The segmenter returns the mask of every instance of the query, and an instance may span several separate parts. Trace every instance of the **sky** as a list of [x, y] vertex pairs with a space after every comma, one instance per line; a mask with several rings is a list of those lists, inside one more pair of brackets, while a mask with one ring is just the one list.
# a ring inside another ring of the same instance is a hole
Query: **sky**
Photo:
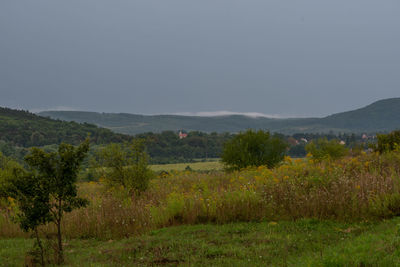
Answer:
[[0, 106], [36, 111], [45, 110], [76, 110], [146, 114], [214, 114], [234, 112], [288, 117], [323, 116], [362, 107], [380, 99], [400, 96], [400, 0], [220, 0], [42, 0], [0, 0]]

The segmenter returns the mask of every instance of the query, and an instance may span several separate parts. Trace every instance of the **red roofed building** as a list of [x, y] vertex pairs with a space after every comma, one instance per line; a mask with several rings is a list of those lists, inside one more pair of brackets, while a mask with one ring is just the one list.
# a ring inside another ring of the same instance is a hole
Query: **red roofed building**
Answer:
[[183, 139], [186, 138], [188, 134], [186, 133], [181, 132], [183, 131], [179, 131], [179, 139]]

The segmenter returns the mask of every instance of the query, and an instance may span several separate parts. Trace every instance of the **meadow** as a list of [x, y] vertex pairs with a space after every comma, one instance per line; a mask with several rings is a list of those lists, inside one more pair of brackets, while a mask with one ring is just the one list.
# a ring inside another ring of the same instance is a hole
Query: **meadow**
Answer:
[[155, 164], [150, 166], [151, 169], [156, 172], [165, 171], [169, 172], [170, 171], [184, 171], [189, 168], [190, 169], [194, 171], [210, 171], [221, 170], [223, 169], [223, 165], [219, 162], [219, 159], [214, 159], [216, 160], [210, 161], [187, 163], [163, 164]]
[[[129, 238], [104, 240], [92, 239], [71, 239], [66, 241], [65, 245], [66, 261], [65, 266], [389, 266], [398, 266], [400, 259], [399, 247], [400, 243], [400, 237], [398, 233], [400, 220], [397, 218], [380, 222], [369, 222], [349, 223], [330, 221], [321, 221], [309, 219], [302, 219], [295, 222], [290, 221], [251, 223], [232, 223], [220, 225], [206, 224], [170, 227], [151, 231], [144, 235]], [[21, 266], [24, 261], [24, 254], [20, 252], [29, 250], [33, 243], [31, 239], [17, 238], [11, 239], [0, 239], [0, 266]]]
[[[112, 265], [154, 265], [158, 264], [175, 265], [243, 265], [250, 260], [252, 266], [275, 265], [312, 266], [316, 265], [341, 266], [334, 263], [342, 261], [354, 266], [365, 264], [399, 264], [398, 218], [400, 214], [400, 154], [396, 152], [382, 153], [361, 153], [338, 160], [315, 161], [312, 157], [301, 159], [286, 158], [280, 165], [273, 169], [262, 166], [229, 173], [217, 170], [208, 172], [184, 171], [173, 171], [151, 180], [148, 190], [140, 194], [132, 195], [122, 188], [107, 188], [101, 178], [96, 182], [80, 182], [79, 187], [80, 195], [90, 200], [90, 205], [66, 215], [63, 224], [63, 231], [70, 248], [66, 250], [67, 260], [71, 265], [87, 264]], [[21, 247], [19, 254], [32, 242], [11, 219], [16, 207], [11, 198], [1, 203], [0, 228], [1, 245], [0, 256], [10, 262], [21, 262], [16, 247]], [[368, 257], [369, 251], [376, 251], [387, 256], [377, 257]], [[41, 231], [52, 232], [51, 226], [45, 226]]]

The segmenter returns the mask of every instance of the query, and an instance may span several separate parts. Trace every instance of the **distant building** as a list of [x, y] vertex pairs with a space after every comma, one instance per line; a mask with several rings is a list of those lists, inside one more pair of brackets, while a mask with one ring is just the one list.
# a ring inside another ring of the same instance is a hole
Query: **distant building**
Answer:
[[308, 140], [305, 138], [302, 138], [299, 140], [305, 143], [308, 143]]
[[183, 131], [179, 131], [179, 139], [183, 139], [187, 137], [189, 135], [186, 133], [181, 132]]
[[288, 143], [293, 146], [300, 144], [299, 143], [295, 138], [291, 137], [288, 138]]

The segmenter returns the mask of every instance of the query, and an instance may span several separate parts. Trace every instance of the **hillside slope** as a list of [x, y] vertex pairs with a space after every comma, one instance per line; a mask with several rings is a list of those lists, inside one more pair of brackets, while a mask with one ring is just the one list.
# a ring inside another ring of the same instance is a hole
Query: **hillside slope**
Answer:
[[[176, 131], [183, 129], [187, 131], [218, 132], [238, 132], [250, 128], [259, 129], [263, 129], [271, 125], [275, 128], [285, 127], [287, 121], [291, 121], [291, 119], [283, 120], [273, 119], [261, 117], [255, 118], [238, 115], [207, 117], [191, 116], [169, 115], [140, 115], [121, 113], [103, 113], [74, 111], [48, 111], [39, 113], [39, 115], [61, 120], [92, 123], [102, 127], [108, 128], [116, 132], [127, 134], [135, 134], [147, 132], [159, 132], [171, 130]], [[300, 123], [310, 119], [294, 119], [293, 124]]]
[[89, 134], [92, 142], [97, 144], [113, 142], [120, 142], [124, 140], [128, 140], [130, 137], [114, 133], [108, 129], [100, 128], [98, 126], [86, 123], [81, 124], [74, 122], [69, 122], [42, 117], [23, 110], [17, 110], [0, 107], [0, 139], [18, 146], [26, 147], [47, 145], [65, 142], [73, 144], [77, 144], [84, 140]]
[[351, 111], [336, 114], [326, 117], [321, 120], [324, 126], [325, 125], [336, 128], [343, 128], [355, 131], [388, 131], [400, 128], [400, 98], [392, 98], [375, 102], [363, 108]]
[[277, 119], [258, 117], [256, 118], [238, 115], [207, 117], [168, 115], [154, 115], [150, 116], [120, 113], [104, 113], [73, 111], [48, 111], [39, 113], [39, 115], [69, 121], [83, 122], [92, 123], [102, 127], [108, 128], [116, 132], [128, 134], [134, 134], [146, 132], [159, 132], [169, 130], [176, 131], [182, 129], [189, 131], [220, 132], [236, 132], [245, 130], [249, 128], [258, 129], [267, 129], [271, 131], [289, 134], [298, 132], [311, 133], [322, 133], [331, 131], [336, 132], [375, 132], [388, 131], [400, 128], [400, 98], [392, 98], [378, 101], [367, 106], [356, 110], [335, 114], [322, 118], [309, 118]]

